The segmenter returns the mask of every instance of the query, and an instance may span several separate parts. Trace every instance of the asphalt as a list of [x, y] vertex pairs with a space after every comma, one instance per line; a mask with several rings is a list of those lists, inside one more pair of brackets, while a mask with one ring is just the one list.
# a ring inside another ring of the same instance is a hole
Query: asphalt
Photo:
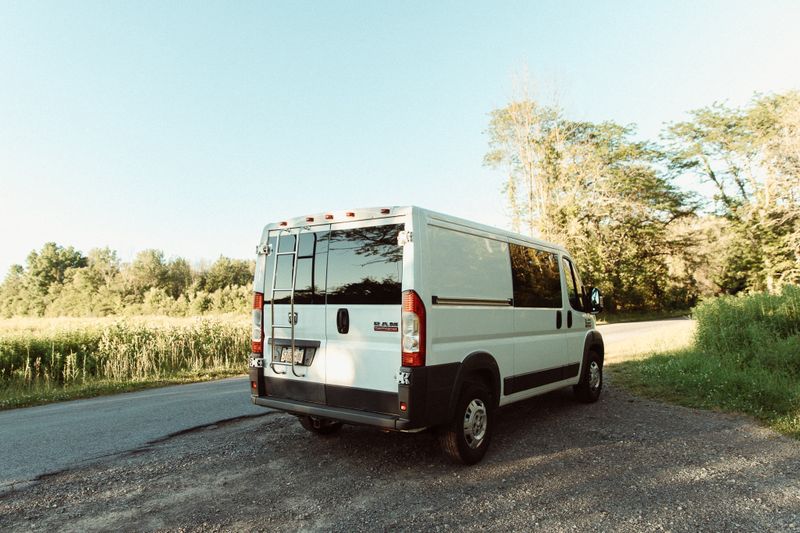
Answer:
[[78, 400], [0, 412], [0, 492], [17, 484], [33, 480], [45, 474], [79, 466], [83, 463], [105, 456], [136, 449], [175, 433], [229, 419], [246, 416], [264, 414], [267, 410], [251, 405], [247, 377], [237, 377], [217, 381], [167, 387], [92, 399]]
[[[235, 418], [267, 414], [267, 409], [251, 405], [246, 376], [216, 381], [167, 387], [92, 399], [72, 401], [0, 412], [0, 493], [6, 490], [48, 474], [80, 466], [98, 458], [140, 448], [165, 437], [188, 430]], [[607, 355], [618, 352], [633, 338], [644, 336], [657, 336], [659, 329], [675, 327], [675, 320], [604, 325], [599, 327], [605, 339]]]

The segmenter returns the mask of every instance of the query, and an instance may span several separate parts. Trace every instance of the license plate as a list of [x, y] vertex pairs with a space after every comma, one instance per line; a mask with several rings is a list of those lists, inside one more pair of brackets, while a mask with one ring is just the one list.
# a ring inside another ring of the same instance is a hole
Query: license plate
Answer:
[[[292, 347], [282, 347], [281, 351], [280, 360], [281, 362], [288, 363], [292, 362]], [[294, 363], [302, 366], [304, 358], [304, 349], [296, 347], [294, 351]]]

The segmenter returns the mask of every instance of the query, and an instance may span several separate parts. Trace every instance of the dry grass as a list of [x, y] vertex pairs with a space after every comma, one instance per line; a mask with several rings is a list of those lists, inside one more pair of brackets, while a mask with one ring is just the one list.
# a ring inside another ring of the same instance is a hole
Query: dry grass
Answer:
[[195, 318], [179, 318], [155, 316], [116, 318], [20, 318], [0, 320], [0, 409], [61, 399], [94, 395], [106, 391], [129, 390], [162, 383], [195, 381], [245, 372], [250, 336], [248, 317], [240, 314]]

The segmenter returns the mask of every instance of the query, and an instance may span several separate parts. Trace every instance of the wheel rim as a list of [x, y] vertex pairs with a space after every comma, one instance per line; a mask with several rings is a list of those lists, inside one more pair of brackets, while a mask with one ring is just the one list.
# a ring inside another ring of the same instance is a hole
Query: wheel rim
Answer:
[[463, 426], [465, 439], [468, 446], [473, 449], [479, 447], [485, 439], [488, 420], [488, 415], [486, 407], [483, 401], [479, 399], [473, 399], [468, 405], [465, 412]]
[[598, 390], [600, 388], [601, 380], [601, 373], [600, 368], [596, 361], [592, 361], [589, 368], [589, 385], [591, 390], [594, 391]]

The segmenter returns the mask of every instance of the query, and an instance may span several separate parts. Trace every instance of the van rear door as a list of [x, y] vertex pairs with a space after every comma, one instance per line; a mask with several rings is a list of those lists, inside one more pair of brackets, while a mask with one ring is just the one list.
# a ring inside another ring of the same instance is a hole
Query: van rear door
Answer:
[[329, 225], [320, 225], [307, 228], [295, 228], [270, 231], [268, 240], [270, 252], [266, 258], [267, 266], [264, 278], [265, 303], [263, 313], [265, 328], [265, 357], [264, 374], [270, 394], [280, 397], [325, 404], [326, 359], [325, 300], [325, 276], [327, 264]]
[[336, 406], [367, 409], [390, 413], [397, 412], [397, 381], [396, 374], [401, 362], [400, 329], [403, 265], [403, 248], [398, 245], [398, 234], [405, 229], [401, 218], [382, 219], [333, 224], [330, 229], [328, 248], [326, 327], [327, 334], [326, 361], [327, 404]]

